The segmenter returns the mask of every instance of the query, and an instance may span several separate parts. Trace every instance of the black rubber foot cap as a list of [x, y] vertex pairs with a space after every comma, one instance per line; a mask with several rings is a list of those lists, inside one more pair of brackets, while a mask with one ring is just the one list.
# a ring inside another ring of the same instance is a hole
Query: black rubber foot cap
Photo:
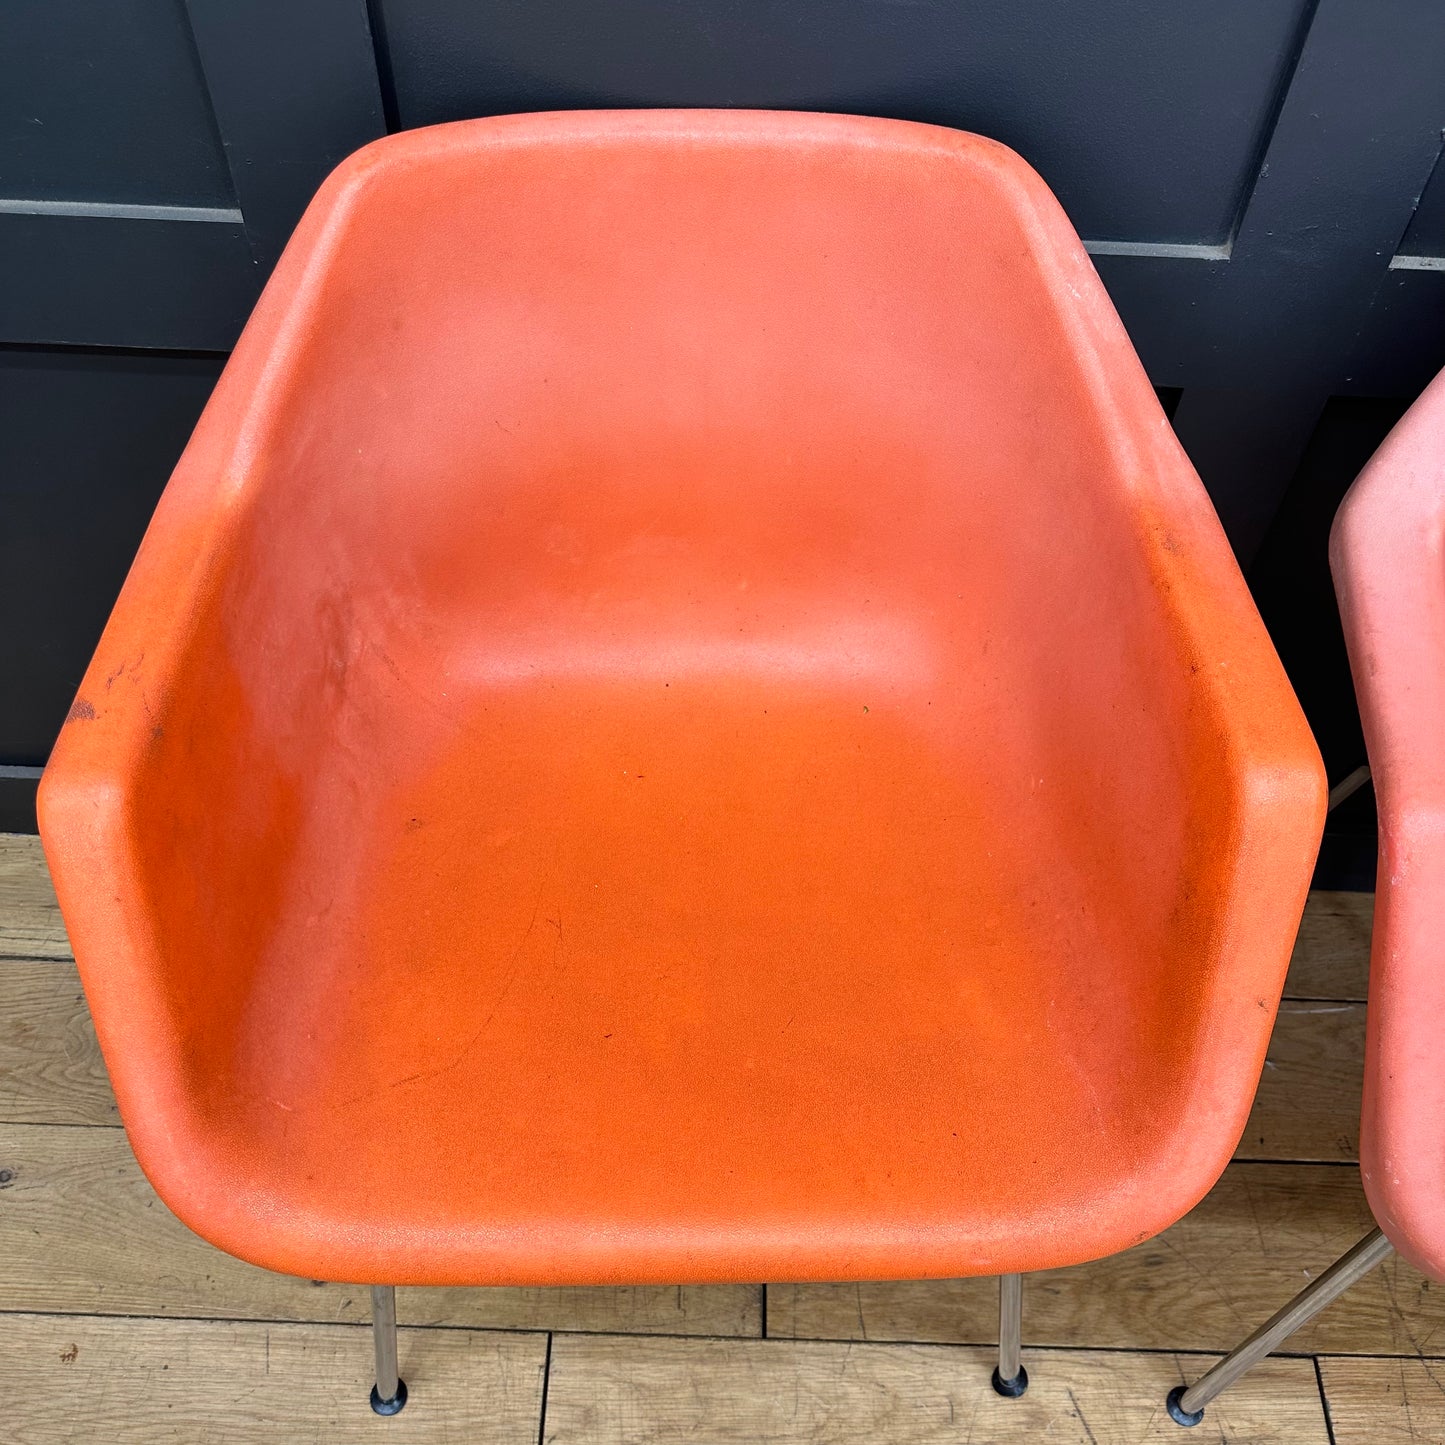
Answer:
[[1204, 1418], [1204, 1408], [1191, 1412], [1186, 1412], [1180, 1403], [1187, 1387], [1181, 1385], [1175, 1387], [1167, 1397], [1166, 1404], [1169, 1415], [1179, 1425], [1189, 1427], [1198, 1425]]
[[396, 1395], [388, 1400], [381, 1400], [374, 1384], [370, 1394], [370, 1404], [373, 1411], [380, 1416], [392, 1416], [398, 1414], [406, 1404], [408, 1396], [405, 1382], [399, 1379]]
[[1026, 1392], [1029, 1382], [1026, 1369], [1020, 1366], [1019, 1372], [1013, 1379], [1006, 1381], [1001, 1378], [998, 1368], [994, 1368], [992, 1375], [992, 1386], [996, 1393], [1007, 1398], [1018, 1398]]

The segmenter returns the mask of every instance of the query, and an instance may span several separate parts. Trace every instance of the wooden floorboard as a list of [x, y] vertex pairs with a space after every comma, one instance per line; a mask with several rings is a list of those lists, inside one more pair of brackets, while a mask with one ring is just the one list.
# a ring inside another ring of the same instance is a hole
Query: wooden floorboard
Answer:
[[1320, 1375], [1329, 1399], [1335, 1445], [1439, 1445], [1445, 1445], [1445, 1362], [1418, 1358], [1380, 1359], [1359, 1358], [1341, 1359], [1324, 1358], [1320, 1362]]
[[1358, 1160], [1360, 1100], [1363, 1082], [1366, 1010], [1365, 1004], [1324, 1000], [1285, 1000], [1281, 1003], [1251, 1115], [1236, 1152], [1236, 1158], [1306, 1162], [1354, 1162]]
[[119, 1116], [74, 963], [69, 960], [0, 959], [0, 1122], [118, 1126]]
[[[800, 1344], [562, 1336], [554, 1340], [543, 1439], [549, 1445], [669, 1445], [682, 1441], [722, 1445], [788, 1442], [810, 1445], [875, 1445], [879, 1441], [929, 1445], [1044, 1443], [1051, 1445], [1183, 1445], [1181, 1430], [1166, 1415], [1163, 1401], [1170, 1388], [1208, 1363], [1196, 1357], [1055, 1352], [1037, 1354], [1030, 1365], [1031, 1387], [1019, 1400], [1001, 1399], [989, 1385], [994, 1358], [986, 1351], [907, 1345]], [[1311, 1361], [1273, 1359], [1211, 1411], [1209, 1429], [1187, 1438], [1267, 1445], [1330, 1445]]]
[[1326, 999], [1361, 1002], [1367, 998], [1369, 951], [1374, 905], [1374, 893], [1322, 891], [1311, 892], [1298, 933], [1285, 988], [1286, 997]]
[[341, 1445], [347, 1442], [486, 1442], [490, 1445], [536, 1445], [547, 1343], [546, 1335], [402, 1330], [399, 1339], [400, 1365], [411, 1396], [402, 1414], [383, 1422], [369, 1408], [371, 1357], [369, 1333], [352, 1327], [0, 1316], [0, 1437], [10, 1445], [75, 1445], [75, 1441], [127, 1445]]
[[38, 837], [31, 835], [0, 833], [0, 954], [21, 957], [62, 958], [70, 956], [70, 946], [46, 868]]

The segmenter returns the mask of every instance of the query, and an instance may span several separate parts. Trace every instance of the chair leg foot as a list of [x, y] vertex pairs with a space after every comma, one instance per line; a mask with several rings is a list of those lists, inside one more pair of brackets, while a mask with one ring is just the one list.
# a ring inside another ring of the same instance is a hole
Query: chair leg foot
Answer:
[[1166, 1407], [1171, 1418], [1179, 1425], [1189, 1427], [1197, 1425], [1204, 1419], [1204, 1407], [1189, 1413], [1183, 1409], [1181, 1402], [1186, 1390], [1186, 1386], [1180, 1385], [1172, 1389], [1166, 1399]]
[[1001, 1377], [998, 1367], [994, 1368], [991, 1381], [994, 1391], [1001, 1396], [1008, 1398], [1017, 1398], [1023, 1395], [1028, 1388], [1029, 1380], [1026, 1369], [1020, 1365], [1016, 1376], [1009, 1380], [1005, 1380]]
[[400, 1412], [407, 1402], [407, 1387], [403, 1380], [398, 1379], [395, 1395], [389, 1399], [382, 1399], [375, 1384], [371, 1389], [370, 1396], [371, 1409], [380, 1416], [391, 1416]]

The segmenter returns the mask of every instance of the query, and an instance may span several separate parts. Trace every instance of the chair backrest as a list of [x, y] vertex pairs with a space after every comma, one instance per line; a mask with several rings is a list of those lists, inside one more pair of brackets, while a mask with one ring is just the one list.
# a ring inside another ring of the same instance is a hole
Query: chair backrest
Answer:
[[1367, 1194], [1379, 1224], [1403, 1255], [1438, 1279], [1445, 1278], [1445, 851], [1445, 378], [1442, 373], [1397, 426], [1350, 490], [1333, 526], [1331, 560], [1372, 771], [1379, 813], [1379, 860], [1369, 995], [1368, 1042], [1362, 1118], [1361, 1167]]

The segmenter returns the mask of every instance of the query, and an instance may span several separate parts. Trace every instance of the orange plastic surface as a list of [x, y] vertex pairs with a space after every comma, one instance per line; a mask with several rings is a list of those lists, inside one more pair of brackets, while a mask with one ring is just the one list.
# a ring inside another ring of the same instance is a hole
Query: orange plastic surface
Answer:
[[1245, 1124], [1322, 827], [1325, 783], [1315, 747], [1218, 525], [1078, 240], [1043, 183], [1008, 149], [965, 133], [879, 120], [793, 114], [656, 112], [523, 115], [402, 134], [358, 153], [325, 184], [288, 248], [163, 499], [42, 784], [42, 833], [125, 1121], [144, 1169], [185, 1222], [235, 1255], [316, 1278], [472, 1284], [947, 1276], [1059, 1266], [1125, 1247], [1173, 1222], [1215, 1181]]
[[1437, 377], [1387, 439], [1349, 492], [1333, 527], [1331, 558], [1373, 777], [1379, 822], [1379, 863], [1371, 956], [1361, 1161], [1366, 1192], [1377, 1220], [1399, 1252], [1437, 1280], [1445, 1280], [1445, 889], [1445, 380]]

